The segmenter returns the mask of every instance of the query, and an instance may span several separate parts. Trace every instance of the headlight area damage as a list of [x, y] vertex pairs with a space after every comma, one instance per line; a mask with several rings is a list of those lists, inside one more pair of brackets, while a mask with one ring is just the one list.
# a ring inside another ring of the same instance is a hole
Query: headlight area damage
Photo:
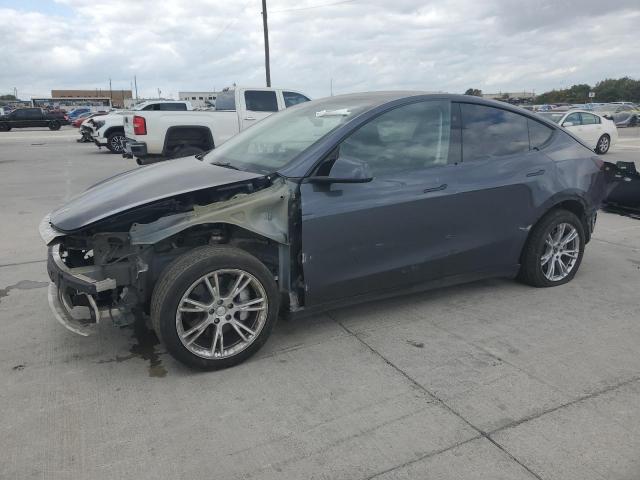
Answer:
[[296, 311], [303, 290], [301, 278], [291, 280], [292, 272], [302, 272], [299, 268], [290, 268], [299, 254], [298, 249], [292, 248], [290, 235], [299, 219], [295, 185], [275, 176], [258, 178], [178, 195], [117, 213], [74, 231], [61, 231], [51, 224], [49, 215], [44, 218], [40, 227], [41, 236], [49, 246], [48, 273], [50, 278], [49, 301], [55, 316], [69, 330], [82, 335], [89, 335], [100, 321], [109, 320], [116, 326], [130, 325], [141, 312], [148, 312], [153, 288], [161, 273], [174, 259], [198, 246], [228, 244], [248, 252], [260, 260], [272, 273], [278, 284], [283, 302]]

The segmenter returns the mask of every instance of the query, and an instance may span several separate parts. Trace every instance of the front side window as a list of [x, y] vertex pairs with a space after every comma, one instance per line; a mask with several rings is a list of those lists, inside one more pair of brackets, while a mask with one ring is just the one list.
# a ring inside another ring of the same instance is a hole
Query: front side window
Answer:
[[294, 92], [283, 91], [283, 95], [285, 106], [286, 108], [302, 103], [309, 101], [309, 98], [301, 94]]
[[276, 93], [273, 91], [245, 91], [244, 96], [247, 111], [266, 112], [274, 112], [278, 111]]
[[[563, 123], [563, 127], [565, 125], [570, 126], [574, 126], [581, 125], [580, 113], [576, 112], [567, 116]], [[573, 125], [568, 125], [566, 124], [570, 123]]]
[[331, 176], [336, 176], [336, 170], [343, 170], [342, 166], [366, 165], [367, 170], [375, 177], [395, 174], [399, 172], [420, 170], [448, 164], [451, 114], [449, 101], [426, 101], [403, 106], [384, 113], [365, 124], [343, 141], [339, 148], [338, 157], [331, 171]]
[[462, 133], [463, 155], [463, 161], [470, 161], [488, 158], [505, 156], [529, 152], [529, 136], [527, 118], [519, 114], [488, 106], [472, 104], [461, 104], [463, 125]]

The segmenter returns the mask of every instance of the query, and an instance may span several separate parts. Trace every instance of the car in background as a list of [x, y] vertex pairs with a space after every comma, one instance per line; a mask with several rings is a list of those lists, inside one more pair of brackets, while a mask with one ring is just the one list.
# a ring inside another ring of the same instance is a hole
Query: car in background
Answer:
[[600, 105], [594, 108], [595, 112], [608, 117], [611, 118], [618, 127], [630, 127], [640, 125], [640, 110], [636, 107], [627, 103], [610, 103]]
[[136, 162], [141, 165], [169, 159], [179, 158], [203, 153], [219, 146], [236, 134], [278, 111], [309, 101], [308, 96], [290, 89], [263, 87], [255, 88], [243, 87], [226, 88], [217, 95], [215, 111], [176, 111], [169, 109], [130, 112], [123, 115], [126, 139], [124, 158], [136, 158]]
[[90, 112], [85, 112], [77, 116], [70, 122], [71, 126], [78, 128], [80, 127], [81, 123], [85, 120], [89, 118], [93, 115], [93, 113], [89, 111]]
[[[113, 111], [99, 119], [95, 118], [90, 119], [85, 125], [90, 128], [93, 141], [99, 149], [104, 145], [112, 153], [123, 153], [126, 138], [124, 131], [124, 116], [125, 110]], [[191, 102], [185, 101], [164, 100], [160, 99], [142, 102], [132, 107], [131, 111], [163, 111], [167, 110], [174, 111], [178, 111], [193, 110]]]
[[618, 134], [616, 126], [613, 121], [592, 111], [578, 110], [572, 110], [565, 112], [539, 112], [538, 115], [563, 127], [580, 139], [597, 153], [602, 154], [607, 153], [612, 144], [616, 142], [618, 138]]
[[[519, 108], [473, 96], [403, 92], [370, 92], [331, 97], [303, 103], [263, 119], [207, 154], [178, 159], [127, 172], [98, 183], [44, 218], [39, 229], [48, 249], [49, 301], [54, 317], [72, 331], [87, 336], [104, 319], [121, 327], [135, 322], [136, 312], [150, 312], [152, 327], [171, 355], [192, 367], [206, 369], [225, 368], [244, 361], [264, 345], [279, 314], [310, 314], [357, 302], [492, 277], [516, 277], [535, 288], [564, 285], [576, 275], [595, 225], [596, 215], [608, 186], [604, 161], [559, 125]], [[84, 319], [72, 315], [78, 305], [93, 313]]]
[[9, 131], [14, 128], [47, 127], [51, 130], [59, 130], [62, 125], [68, 125], [68, 121], [63, 114], [52, 112], [47, 112], [39, 108], [21, 108], [13, 111], [7, 115], [0, 116], [0, 131]]
[[69, 120], [72, 121], [79, 117], [81, 115], [92, 111], [90, 107], [77, 107], [68, 112], [67, 115]]
[[94, 112], [90, 114], [81, 121], [79, 127], [80, 133], [80, 137], [76, 142], [83, 143], [93, 143], [92, 130], [93, 129], [89, 126], [89, 122], [96, 117], [108, 115], [110, 113], [105, 111], [98, 112]]

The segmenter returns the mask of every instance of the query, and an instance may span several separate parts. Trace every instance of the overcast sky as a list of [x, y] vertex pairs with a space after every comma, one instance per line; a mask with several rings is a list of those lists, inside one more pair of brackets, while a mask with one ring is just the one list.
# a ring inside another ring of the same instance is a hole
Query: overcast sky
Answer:
[[[314, 97], [328, 96], [333, 78], [334, 94], [370, 90], [406, 89], [461, 92], [472, 86], [487, 92], [533, 90], [537, 93], [578, 83], [594, 83], [602, 78], [626, 76], [640, 78], [640, 0], [435, 0], [268, 0], [272, 85], [302, 90]], [[114, 89], [128, 89], [137, 74], [139, 96], [156, 96], [159, 87], [163, 96], [177, 96], [178, 91], [219, 89], [231, 85], [264, 86], [264, 51], [260, 0], [0, 0], [0, 93], [11, 93], [16, 86], [20, 97], [48, 96], [52, 88], [109, 88], [109, 77]]]

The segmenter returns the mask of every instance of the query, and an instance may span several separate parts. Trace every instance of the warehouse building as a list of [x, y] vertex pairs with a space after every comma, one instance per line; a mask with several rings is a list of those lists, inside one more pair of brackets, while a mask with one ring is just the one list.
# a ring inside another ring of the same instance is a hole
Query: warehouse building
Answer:
[[218, 92], [178, 92], [179, 100], [187, 101], [191, 102], [192, 106], [195, 108], [204, 108], [208, 107], [215, 106], [215, 100], [217, 96]]
[[112, 90], [96, 89], [94, 90], [52, 90], [51, 95], [52, 99], [57, 99], [61, 100], [68, 99], [103, 99], [107, 98], [110, 99], [112, 106], [116, 108], [120, 108], [124, 107], [126, 99], [132, 99], [132, 90]]

